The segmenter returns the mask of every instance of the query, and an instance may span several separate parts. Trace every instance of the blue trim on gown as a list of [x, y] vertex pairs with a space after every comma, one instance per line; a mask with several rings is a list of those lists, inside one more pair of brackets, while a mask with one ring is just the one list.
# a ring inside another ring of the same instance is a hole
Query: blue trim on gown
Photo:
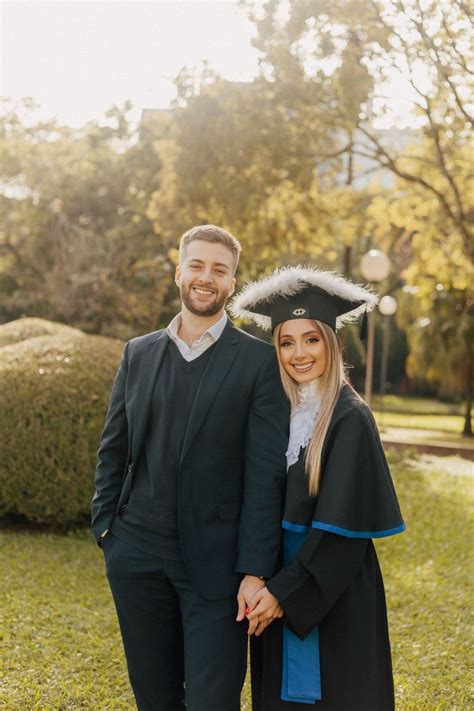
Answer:
[[317, 521], [312, 521], [312, 528], [322, 530], [328, 532], [333, 533], [352, 538], [378, 538], [390, 536], [405, 531], [406, 527], [405, 523], [393, 528], [377, 531], [354, 531], [337, 526]]
[[352, 538], [379, 538], [394, 535], [402, 532], [406, 530], [405, 523], [393, 528], [376, 531], [355, 531], [330, 524], [328, 524], [318, 521], [313, 521], [310, 526], [299, 524], [295, 524], [288, 521], [282, 520], [282, 528], [286, 531], [290, 531], [296, 533], [307, 533], [311, 528], [318, 529], [328, 532], [337, 534]]
[[[307, 704], [312, 704], [321, 699], [321, 682], [319, 644], [319, 632], [317, 627], [302, 641], [288, 629], [286, 625], [283, 625], [283, 663], [281, 700]], [[292, 528], [284, 525], [283, 542], [284, 566], [288, 565], [294, 557], [306, 537], [309, 527], [290, 524]]]

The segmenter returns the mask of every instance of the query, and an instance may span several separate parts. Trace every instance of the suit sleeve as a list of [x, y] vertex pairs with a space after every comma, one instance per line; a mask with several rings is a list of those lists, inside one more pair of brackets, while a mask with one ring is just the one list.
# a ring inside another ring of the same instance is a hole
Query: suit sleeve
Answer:
[[311, 530], [295, 557], [289, 565], [268, 581], [267, 586], [269, 590], [279, 601], [284, 611], [286, 624], [300, 639], [304, 639], [325, 617], [362, 568], [369, 538], [350, 538], [317, 530]]
[[95, 492], [92, 502], [92, 530], [97, 540], [102, 532], [110, 526], [113, 520], [120, 495], [128, 454], [128, 426], [125, 408], [125, 387], [128, 364], [128, 343], [126, 344], [113, 385], [104, 427], [98, 452], [95, 480]]
[[245, 445], [245, 469], [244, 494], [240, 521], [238, 553], [236, 567], [236, 572], [269, 578], [275, 571], [279, 552], [281, 536], [281, 520], [286, 464], [285, 452], [287, 448], [289, 420], [289, 404], [282, 388], [276, 356], [272, 349], [264, 360], [254, 387], [248, 421]]

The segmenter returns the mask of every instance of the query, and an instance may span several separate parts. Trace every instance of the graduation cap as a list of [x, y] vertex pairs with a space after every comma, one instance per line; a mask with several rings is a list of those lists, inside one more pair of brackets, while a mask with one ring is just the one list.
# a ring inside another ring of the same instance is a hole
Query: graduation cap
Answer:
[[271, 330], [284, 321], [301, 318], [320, 321], [328, 325], [335, 331], [347, 323], [355, 321], [363, 312], [364, 316], [361, 337], [365, 338], [367, 312], [372, 310], [378, 302], [378, 298], [373, 292], [361, 285], [356, 284], [333, 272], [323, 271], [311, 267], [299, 266], [278, 268], [272, 275], [250, 283], [231, 301], [230, 310], [234, 317], [253, 321], [265, 330]]

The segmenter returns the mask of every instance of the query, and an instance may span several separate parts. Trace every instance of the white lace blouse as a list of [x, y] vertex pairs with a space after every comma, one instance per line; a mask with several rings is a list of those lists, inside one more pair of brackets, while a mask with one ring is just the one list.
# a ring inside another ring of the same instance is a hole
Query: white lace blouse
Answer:
[[291, 413], [289, 442], [286, 454], [287, 464], [287, 469], [298, 461], [300, 450], [308, 445], [312, 435], [316, 417], [319, 412], [321, 401], [319, 391], [319, 380], [317, 379], [299, 386], [298, 385], [299, 396], [298, 403]]

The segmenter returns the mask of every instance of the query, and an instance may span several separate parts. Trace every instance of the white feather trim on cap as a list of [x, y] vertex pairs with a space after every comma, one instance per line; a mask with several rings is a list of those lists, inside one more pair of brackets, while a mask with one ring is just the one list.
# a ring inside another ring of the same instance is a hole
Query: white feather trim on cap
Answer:
[[248, 310], [262, 302], [270, 303], [278, 297], [290, 297], [305, 289], [309, 285], [319, 287], [329, 294], [353, 301], [365, 302], [353, 310], [338, 316], [335, 327], [339, 329], [347, 323], [355, 321], [365, 310], [370, 311], [374, 309], [378, 302], [378, 296], [373, 292], [360, 284], [356, 284], [333, 272], [320, 270], [309, 266], [280, 267], [271, 275], [263, 278], [258, 281], [248, 283], [243, 289], [230, 303], [229, 310], [234, 317], [252, 321], [265, 330], [271, 330], [271, 317]]

